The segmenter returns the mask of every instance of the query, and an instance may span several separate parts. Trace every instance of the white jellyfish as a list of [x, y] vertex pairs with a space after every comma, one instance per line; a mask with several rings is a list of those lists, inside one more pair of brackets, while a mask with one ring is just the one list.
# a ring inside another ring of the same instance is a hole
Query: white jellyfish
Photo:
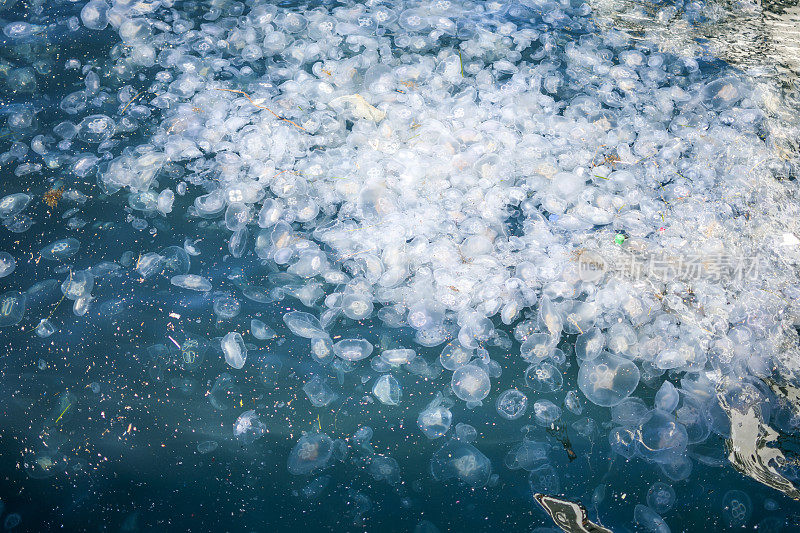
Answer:
[[533, 403], [533, 413], [537, 424], [546, 427], [550, 426], [561, 417], [562, 412], [560, 408], [548, 400], [541, 400]]
[[81, 10], [80, 17], [85, 27], [91, 30], [104, 30], [108, 25], [107, 11], [108, 11], [110, 7], [104, 0], [90, 0]]
[[460, 367], [455, 370], [451, 379], [451, 387], [455, 395], [462, 400], [471, 403], [477, 403], [484, 399], [490, 392], [491, 385], [489, 376], [485, 370], [479, 366], [474, 364], [469, 364]]
[[510, 420], [515, 420], [523, 416], [527, 408], [528, 399], [523, 393], [516, 389], [509, 389], [500, 394], [496, 402], [496, 410], [501, 417]]
[[197, 444], [197, 451], [201, 454], [205, 454], [210, 453], [217, 449], [219, 445], [216, 441], [210, 440], [206, 440], [208, 441], [203, 441]]
[[229, 320], [237, 316], [241, 309], [241, 303], [234, 297], [228, 295], [224, 295], [216, 298], [213, 303], [213, 313], [221, 320]]
[[390, 485], [394, 485], [400, 481], [400, 471], [399, 466], [396, 460], [390, 457], [376, 454], [370, 457], [370, 461], [368, 469], [369, 474], [377, 481], [385, 481]]
[[317, 374], [303, 386], [303, 390], [311, 402], [316, 407], [324, 407], [335, 401], [338, 396], [329, 385], [326, 380], [319, 376]]
[[55, 332], [55, 328], [51, 322], [47, 319], [43, 317], [35, 329], [35, 334], [41, 338], [46, 338], [50, 336]]
[[418, 416], [417, 423], [420, 429], [427, 438], [432, 439], [438, 438], [446, 434], [452, 423], [452, 414], [449, 409], [452, 405], [452, 400], [445, 398], [441, 393], [437, 393], [435, 397]]
[[277, 337], [277, 333], [270, 327], [262, 321], [257, 319], [251, 319], [250, 328], [251, 333], [256, 339], [261, 340], [269, 340]]
[[636, 364], [631, 361], [604, 351], [594, 359], [583, 362], [578, 374], [578, 386], [590, 402], [603, 407], [610, 407], [616, 405], [631, 394], [639, 383], [640, 372]]
[[660, 514], [667, 512], [674, 504], [676, 500], [676, 494], [674, 489], [672, 486], [662, 482], [655, 482], [648, 490], [647, 497], [646, 499], [648, 506]]
[[361, 320], [369, 317], [372, 313], [374, 308], [370, 297], [365, 294], [357, 293], [355, 294], [347, 294], [342, 299], [341, 307], [344, 314], [349, 318], [356, 320]]
[[474, 487], [483, 487], [489, 482], [492, 471], [490, 460], [473, 445], [456, 439], [451, 439], [433, 455], [430, 463], [432, 476], [437, 480], [444, 481], [455, 479]]
[[247, 356], [247, 348], [241, 335], [235, 332], [228, 332], [221, 340], [221, 346], [226, 362], [232, 367], [236, 369], [240, 369], [244, 366]]
[[380, 359], [392, 366], [398, 366], [410, 363], [417, 356], [416, 352], [412, 349], [399, 348], [397, 349], [384, 350], [380, 355]]
[[656, 393], [655, 398], [655, 408], [667, 412], [673, 412], [678, 405], [679, 401], [679, 393], [670, 381], [664, 381], [662, 385]]
[[14, 272], [17, 264], [13, 256], [6, 252], [0, 252], [0, 278], [4, 278]]
[[474, 356], [476, 350], [469, 348], [465, 348], [457, 341], [449, 342], [442, 351], [439, 358], [441, 364], [445, 369], [453, 371], [460, 367], [469, 363]]
[[637, 503], [634, 510], [634, 521], [644, 532], [651, 533], [670, 533], [670, 529], [661, 516], [655, 511], [649, 507]]
[[212, 285], [208, 279], [198, 275], [190, 274], [186, 274], [182, 275], [176, 275], [171, 278], [171, 284], [183, 288], [201, 292], [207, 292], [212, 289]]
[[750, 518], [752, 511], [752, 502], [749, 496], [745, 492], [738, 490], [730, 490], [723, 496], [722, 503], [722, 517], [726, 524], [730, 528], [736, 528], [744, 526]]
[[319, 433], [305, 434], [301, 437], [290, 453], [287, 463], [287, 467], [290, 474], [295, 475], [306, 475], [316, 470], [324, 469], [328, 464], [333, 453], [333, 440], [325, 434]]
[[298, 311], [293, 311], [283, 315], [283, 320], [292, 333], [298, 336], [311, 339], [325, 334], [324, 330], [318, 319], [311, 314]]
[[526, 368], [525, 377], [526, 384], [535, 391], [545, 393], [559, 391], [563, 385], [563, 379], [561, 371], [555, 366], [546, 361], [536, 364]]
[[660, 410], [653, 410], [643, 417], [639, 424], [637, 435], [637, 450], [643, 458], [656, 462], [670, 462], [675, 458], [682, 455], [685, 451], [688, 443], [688, 436], [685, 426], [678, 421], [675, 416]]
[[393, 406], [399, 404], [402, 396], [402, 389], [398, 381], [390, 374], [385, 374], [376, 380], [372, 390], [374, 396], [384, 404]]
[[80, 247], [80, 243], [77, 239], [71, 238], [68, 238], [56, 241], [44, 247], [40, 250], [40, 254], [43, 259], [56, 261], [68, 258], [74, 255]]
[[233, 428], [234, 436], [245, 445], [251, 444], [255, 441], [264, 436], [266, 432], [266, 425], [260, 421], [259, 415], [253, 410], [248, 410], [240, 415], [235, 422]]
[[605, 345], [605, 337], [601, 331], [597, 328], [592, 328], [577, 336], [575, 346], [575, 354], [577, 359], [582, 360], [591, 360], [597, 357], [602, 351]]
[[334, 353], [343, 360], [354, 362], [364, 359], [370, 356], [373, 350], [373, 345], [367, 341], [362, 339], [342, 339], [333, 345]]
[[12, 326], [18, 324], [22, 319], [26, 310], [27, 296], [23, 293], [16, 291], [9, 291], [0, 296], [0, 327]]
[[23, 211], [27, 207], [31, 200], [30, 196], [24, 193], [16, 193], [5, 196], [0, 200], [0, 218], [6, 219], [14, 216]]

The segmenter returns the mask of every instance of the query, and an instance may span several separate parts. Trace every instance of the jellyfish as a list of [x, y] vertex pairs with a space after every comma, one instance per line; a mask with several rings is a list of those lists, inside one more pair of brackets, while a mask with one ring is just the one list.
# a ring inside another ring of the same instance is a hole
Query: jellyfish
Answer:
[[232, 367], [236, 369], [240, 369], [244, 366], [247, 356], [247, 348], [241, 335], [235, 332], [228, 332], [221, 340], [221, 346], [226, 362]]
[[37, 336], [41, 338], [46, 338], [50, 336], [55, 332], [55, 328], [51, 322], [47, 318], [41, 319], [39, 323], [34, 330]]
[[369, 474], [377, 481], [384, 481], [390, 485], [394, 485], [400, 481], [400, 471], [398, 463], [395, 459], [378, 454], [371, 456], [368, 470]]
[[211, 290], [212, 286], [209, 280], [201, 276], [192, 274], [185, 274], [183, 275], [176, 275], [171, 277], [170, 281], [172, 285], [183, 288], [200, 292], [207, 292]]
[[372, 389], [373, 395], [384, 404], [393, 406], [399, 404], [402, 396], [402, 390], [398, 381], [390, 374], [384, 374], [376, 381]]
[[637, 451], [646, 459], [656, 462], [668, 462], [683, 454], [688, 443], [687, 429], [672, 415], [663, 411], [653, 410], [646, 414], [640, 422], [637, 433]]
[[10, 291], [0, 295], [0, 327], [6, 327], [18, 324], [22, 319], [25, 313], [27, 300], [27, 296], [23, 293], [16, 291]]
[[597, 357], [602, 351], [605, 345], [605, 338], [602, 332], [598, 328], [594, 327], [578, 335], [575, 345], [575, 352], [576, 358], [582, 361], [587, 360], [591, 360]]
[[456, 439], [451, 439], [441, 448], [433, 454], [430, 464], [432, 477], [439, 481], [446, 481], [450, 479], [456, 479], [473, 487], [483, 487], [488, 483], [492, 472], [491, 463], [489, 459], [473, 445]]
[[229, 320], [237, 316], [241, 309], [241, 303], [234, 297], [228, 295], [224, 295], [216, 298], [213, 303], [213, 313], [221, 320]]
[[655, 408], [666, 412], [670, 412], [674, 411], [678, 404], [679, 400], [679, 393], [670, 381], [664, 381], [662, 385], [656, 393], [655, 398]]
[[316, 375], [303, 386], [303, 390], [311, 402], [316, 407], [323, 407], [328, 405], [337, 399], [338, 395], [334, 392], [326, 380], [319, 376]]
[[356, 294], [348, 294], [343, 297], [341, 306], [344, 313], [347, 317], [356, 320], [361, 320], [369, 317], [372, 313], [374, 308], [371, 300], [367, 295], [358, 293]]
[[283, 321], [292, 333], [300, 337], [312, 339], [321, 335], [326, 335], [322, 326], [317, 318], [310, 314], [298, 311], [293, 311], [283, 315]]
[[251, 319], [250, 325], [250, 329], [251, 333], [256, 339], [261, 340], [269, 340], [277, 337], [277, 333], [270, 327], [262, 321], [257, 319]]
[[501, 417], [510, 420], [515, 420], [523, 416], [527, 408], [528, 399], [523, 393], [516, 389], [509, 389], [500, 394], [496, 402], [496, 410]]
[[466, 365], [474, 356], [475, 350], [473, 349], [464, 348], [458, 341], [452, 341], [443, 349], [439, 357], [441, 365], [446, 369], [453, 371], [462, 366]]
[[574, 414], [578, 415], [582, 414], [583, 410], [583, 406], [577, 391], [573, 390], [569, 390], [565, 395], [564, 404], [568, 411]]
[[646, 501], [648, 506], [658, 513], [662, 514], [670, 510], [673, 506], [676, 500], [676, 495], [675, 491], [671, 485], [661, 482], [656, 482], [648, 489]]
[[638, 384], [640, 377], [640, 372], [637, 366], [631, 361], [604, 351], [594, 359], [583, 362], [578, 374], [578, 385], [588, 400], [597, 405], [605, 407], [610, 407], [619, 403], [633, 392]]
[[520, 352], [523, 359], [530, 362], [537, 362], [551, 357], [556, 349], [557, 341], [550, 333], [532, 333], [525, 339], [520, 348]]
[[561, 417], [562, 412], [561, 409], [549, 400], [541, 400], [533, 403], [533, 410], [535, 419], [538, 424], [544, 427], [548, 427]]
[[608, 436], [610, 446], [613, 452], [619, 454], [628, 460], [636, 454], [636, 446], [637, 440], [636, 433], [633, 429], [624, 427], [618, 427], [611, 430]]
[[634, 522], [640, 526], [642, 530], [648, 533], [670, 533], [670, 529], [660, 515], [655, 511], [649, 507], [637, 503], [634, 510]]
[[49, 244], [40, 250], [40, 254], [43, 259], [55, 261], [66, 259], [74, 255], [80, 247], [80, 243], [77, 239], [71, 238], [66, 238]]
[[166, 275], [178, 276], [187, 274], [191, 265], [189, 255], [182, 247], [176, 246], [170, 246], [162, 250], [159, 254], [162, 258], [161, 264]]
[[263, 437], [266, 432], [266, 425], [260, 421], [259, 415], [253, 410], [248, 410], [240, 415], [235, 422], [233, 426], [234, 436], [241, 441], [244, 445], [248, 445]]
[[489, 394], [491, 386], [489, 376], [483, 368], [474, 364], [469, 364], [460, 367], [455, 370], [451, 379], [451, 387], [455, 395], [460, 399], [468, 403], [479, 404]]
[[452, 405], [452, 400], [447, 399], [439, 392], [435, 397], [418, 416], [417, 423], [420, 429], [426, 437], [433, 440], [446, 434], [450, 427], [452, 422], [452, 414], [449, 409]]
[[380, 355], [381, 360], [392, 366], [398, 366], [410, 363], [417, 355], [413, 349], [400, 348], [400, 349], [383, 350]]
[[529, 473], [528, 480], [532, 494], [549, 494], [547, 495], [559, 494], [561, 490], [560, 480], [557, 472], [554, 466], [549, 463], [545, 463], [532, 468]]
[[334, 354], [344, 360], [354, 362], [364, 359], [370, 356], [373, 350], [373, 345], [367, 341], [362, 339], [342, 339], [333, 345]]
[[321, 364], [326, 365], [330, 364], [334, 357], [334, 350], [333, 343], [329, 335], [325, 333], [311, 339], [311, 357]]
[[4, 529], [8, 531], [13, 529], [17, 527], [22, 521], [21, 515], [17, 513], [12, 513], [7, 515], [4, 521], [3, 525]]
[[731, 528], [736, 528], [744, 526], [750, 518], [752, 511], [752, 503], [750, 498], [745, 492], [738, 490], [730, 490], [723, 496], [722, 503], [722, 517], [726, 524]]
[[542, 362], [529, 366], [525, 373], [525, 380], [527, 385], [535, 391], [545, 393], [554, 392], [560, 390], [563, 385], [563, 379], [561, 371], [556, 367], [548, 362], [542, 360]]
[[197, 451], [201, 454], [205, 454], [210, 453], [216, 450], [219, 446], [218, 442], [211, 440], [207, 440], [201, 442], [197, 444]]
[[210, 402], [214, 408], [221, 411], [229, 409], [234, 406], [241, 395], [239, 389], [235, 383], [233, 376], [227, 373], [222, 373], [215, 381], [208, 396]]
[[14, 193], [3, 197], [0, 201], [0, 218], [7, 219], [21, 213], [27, 207], [31, 200], [31, 198], [28, 194], [22, 193]]
[[17, 265], [16, 261], [12, 255], [6, 252], [0, 252], [0, 278], [3, 278], [13, 273]]
[[94, 276], [87, 270], [84, 270], [71, 273], [68, 279], [63, 282], [61, 288], [62, 292], [66, 298], [74, 301], [83, 296], [89, 295], [94, 287]]
[[287, 467], [290, 474], [295, 475], [306, 475], [316, 470], [320, 470], [327, 467], [333, 453], [333, 440], [324, 433], [311, 433], [302, 436], [294, 447], [290, 453], [287, 463]]

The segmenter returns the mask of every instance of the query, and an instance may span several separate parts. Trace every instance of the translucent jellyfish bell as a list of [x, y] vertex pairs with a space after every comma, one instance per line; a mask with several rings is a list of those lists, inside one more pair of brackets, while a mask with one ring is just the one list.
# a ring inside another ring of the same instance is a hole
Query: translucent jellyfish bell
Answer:
[[451, 381], [451, 387], [455, 395], [460, 399], [467, 402], [479, 402], [485, 398], [489, 393], [491, 388], [490, 378], [484, 369], [479, 366], [473, 364], [469, 364], [458, 368], [454, 372]]
[[563, 387], [563, 377], [561, 371], [555, 366], [546, 361], [528, 367], [525, 373], [525, 381], [528, 386], [536, 391], [545, 393], [558, 391]]
[[674, 504], [676, 500], [676, 493], [672, 486], [662, 482], [657, 482], [650, 486], [647, 495], [647, 505], [660, 514], [667, 512]]
[[515, 420], [523, 416], [527, 408], [528, 400], [523, 393], [516, 389], [509, 389], [500, 394], [496, 402], [496, 408], [499, 415], [508, 420]]
[[752, 502], [749, 496], [745, 492], [738, 490], [730, 490], [723, 496], [722, 503], [722, 517], [728, 527], [732, 528], [736, 528], [744, 526], [750, 518], [752, 511]]
[[600, 406], [607, 407], [614, 406], [630, 395], [635, 389], [639, 382], [640, 372], [636, 364], [631, 361], [604, 351], [594, 359], [584, 362], [580, 368], [578, 375], [578, 386], [590, 402]]
[[6, 252], [0, 252], [0, 279], [12, 274], [16, 267], [16, 261], [12, 255]]
[[637, 503], [634, 510], [634, 522], [644, 531], [651, 533], [670, 533], [670, 529], [660, 515], [655, 511], [649, 507]]
[[205, 454], [210, 453], [217, 449], [219, 445], [216, 441], [209, 440], [198, 443], [197, 447], [197, 451], [201, 454]]
[[425, 409], [418, 416], [417, 423], [420, 429], [427, 438], [434, 439], [441, 437], [449, 430], [452, 422], [452, 414], [449, 408], [452, 404], [452, 400], [446, 400], [441, 393], [437, 393], [435, 399], [427, 405]]
[[56, 241], [44, 247], [39, 251], [43, 259], [56, 261], [66, 259], [74, 255], [80, 247], [80, 243], [77, 239], [71, 238], [68, 238]]
[[365, 340], [361, 339], [342, 339], [333, 345], [334, 353], [343, 360], [354, 362], [364, 359], [370, 356], [373, 350], [372, 344]]
[[550, 426], [561, 417], [562, 412], [560, 408], [548, 400], [541, 400], [534, 403], [533, 407], [533, 411], [536, 423], [544, 427], [548, 427]]
[[174, 276], [187, 274], [190, 268], [191, 264], [189, 256], [183, 247], [173, 246], [162, 249], [159, 255], [162, 257], [162, 266], [166, 275]]
[[226, 362], [232, 367], [236, 369], [240, 369], [244, 366], [247, 356], [247, 349], [241, 334], [234, 332], [230, 332], [223, 337], [221, 341], [221, 346]]
[[6, 327], [18, 324], [22, 319], [26, 310], [27, 296], [23, 293], [15, 291], [9, 291], [0, 296], [0, 327]]
[[308, 398], [315, 407], [323, 407], [330, 404], [338, 398], [338, 396], [332, 389], [325, 379], [319, 376], [315, 376], [303, 386], [303, 390]]
[[183, 288], [200, 292], [207, 292], [211, 290], [212, 286], [209, 280], [201, 276], [192, 274], [186, 274], [184, 275], [179, 275], [173, 276], [170, 280], [171, 284]]
[[474, 487], [482, 487], [488, 483], [492, 472], [491, 463], [489, 459], [473, 445], [455, 439], [451, 439], [433, 455], [430, 463], [432, 476], [439, 481], [446, 481], [450, 479], [455, 479]]
[[303, 338], [314, 338], [322, 335], [326, 335], [322, 326], [317, 318], [310, 314], [298, 311], [293, 311], [283, 315], [283, 320], [292, 333]]
[[331, 458], [333, 451], [333, 440], [325, 434], [316, 433], [303, 435], [290, 453], [287, 463], [287, 468], [290, 474], [295, 475], [306, 475], [316, 470], [324, 469], [328, 464]]
[[400, 348], [399, 349], [384, 350], [380, 355], [380, 359], [392, 366], [398, 366], [410, 363], [417, 355], [415, 351], [411, 349]]
[[213, 311], [219, 320], [229, 320], [237, 316], [241, 309], [241, 303], [235, 298], [228, 295], [223, 295], [215, 299], [213, 303]]
[[94, 276], [87, 270], [72, 272], [68, 278], [62, 283], [61, 290], [65, 297], [71, 300], [76, 300], [81, 297], [90, 294], [94, 286]]
[[266, 434], [266, 425], [260, 421], [259, 415], [253, 410], [249, 410], [240, 415], [235, 422], [233, 428], [234, 436], [245, 445], [251, 444]]
[[458, 341], [449, 342], [442, 351], [439, 358], [440, 362], [445, 369], [453, 371], [462, 366], [467, 364], [474, 357], [475, 351], [474, 349], [464, 348]]
[[251, 319], [250, 328], [251, 333], [256, 339], [261, 340], [267, 340], [275, 338], [277, 334], [274, 330], [262, 321], [257, 319]]
[[659, 409], [666, 412], [673, 412], [678, 405], [679, 399], [679, 393], [670, 381], [665, 381], [655, 395], [655, 408]]
[[396, 378], [390, 374], [383, 374], [375, 383], [372, 390], [374, 396], [384, 404], [394, 406], [399, 404], [402, 396], [402, 390], [400, 385]]
[[577, 359], [582, 360], [591, 360], [597, 357], [602, 351], [605, 345], [605, 338], [602, 332], [597, 328], [592, 328], [585, 331], [577, 337], [575, 345], [575, 354]]
[[15, 193], [6, 196], [0, 199], [0, 218], [6, 219], [14, 216], [23, 211], [27, 207], [31, 200], [31, 198], [28, 194], [22, 193]]
[[373, 309], [373, 304], [370, 298], [364, 294], [356, 293], [358, 294], [348, 294], [343, 297], [341, 306], [344, 313], [347, 317], [356, 320], [361, 320], [371, 316]]
[[645, 459], [657, 462], [669, 462], [685, 452], [688, 442], [686, 428], [672, 415], [663, 411], [652, 410], [640, 422], [637, 434], [638, 438], [637, 450]]

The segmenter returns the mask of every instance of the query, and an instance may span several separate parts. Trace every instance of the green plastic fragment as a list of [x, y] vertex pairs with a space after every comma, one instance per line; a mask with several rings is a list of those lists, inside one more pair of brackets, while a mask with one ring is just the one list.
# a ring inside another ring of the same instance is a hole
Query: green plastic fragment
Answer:
[[621, 246], [624, 242], [626, 239], [626, 237], [622, 234], [620, 233], [615, 236], [614, 241], [617, 244]]

